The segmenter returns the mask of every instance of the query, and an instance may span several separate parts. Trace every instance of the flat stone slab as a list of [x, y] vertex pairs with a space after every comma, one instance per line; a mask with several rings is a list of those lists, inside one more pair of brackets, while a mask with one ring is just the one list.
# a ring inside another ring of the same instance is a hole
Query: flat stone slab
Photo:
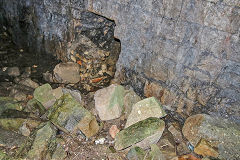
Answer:
[[118, 150], [122, 150], [132, 146], [137, 146], [145, 149], [149, 147], [150, 147], [151, 144], [154, 144], [158, 142], [165, 128], [165, 123], [164, 121], [159, 119], [159, 118], [150, 117], [150, 118], [138, 122], [121, 131], [116, 135], [115, 142], [115, 149]]

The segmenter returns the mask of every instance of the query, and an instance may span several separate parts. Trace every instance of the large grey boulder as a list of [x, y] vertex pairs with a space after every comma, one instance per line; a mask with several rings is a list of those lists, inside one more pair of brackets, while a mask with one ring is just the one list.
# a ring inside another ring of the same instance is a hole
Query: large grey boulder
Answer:
[[228, 159], [239, 159], [240, 157], [240, 126], [236, 124], [225, 119], [222, 119], [218, 117], [212, 117], [208, 115], [204, 114], [198, 114], [190, 117], [186, 120], [182, 130], [183, 134], [193, 146], [197, 146], [201, 139], [204, 139], [210, 143], [210, 145], [218, 148], [219, 156], [219, 158]]
[[119, 132], [116, 136], [115, 140], [115, 144], [114, 148], [117, 150], [122, 150], [132, 146], [136, 146], [140, 147], [144, 149], [149, 148], [150, 145], [158, 142], [165, 128], [165, 123], [164, 121], [159, 119], [160, 118], [155, 118], [151, 117], [142, 121], [140, 121]]
[[109, 86], [109, 87], [101, 89], [97, 91], [96, 92], [94, 96], [95, 103], [95, 107], [101, 120], [110, 120], [118, 118], [121, 116], [124, 108], [124, 98], [125, 92], [124, 87], [123, 87], [119, 85], [113, 84]]
[[138, 102], [137, 103], [133, 105], [132, 110], [127, 120], [125, 127], [126, 128], [133, 124], [139, 122], [137, 121], [141, 121], [150, 117], [155, 117], [160, 118], [166, 116], [166, 114], [162, 106], [158, 100], [154, 97], [150, 97]]

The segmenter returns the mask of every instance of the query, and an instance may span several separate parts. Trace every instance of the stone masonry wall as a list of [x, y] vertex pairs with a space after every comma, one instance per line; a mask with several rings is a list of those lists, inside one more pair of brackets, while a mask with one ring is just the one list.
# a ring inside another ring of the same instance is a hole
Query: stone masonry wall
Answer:
[[118, 70], [115, 76], [122, 83], [132, 85], [139, 93], [143, 93], [147, 96], [156, 96], [166, 105], [177, 111], [184, 117], [197, 112], [205, 112], [222, 116], [240, 122], [240, 26], [240, 0], [131, 0], [89, 0], [88, 7], [89, 11], [102, 15], [115, 21], [116, 25], [114, 36], [121, 40], [122, 50], [117, 65]]

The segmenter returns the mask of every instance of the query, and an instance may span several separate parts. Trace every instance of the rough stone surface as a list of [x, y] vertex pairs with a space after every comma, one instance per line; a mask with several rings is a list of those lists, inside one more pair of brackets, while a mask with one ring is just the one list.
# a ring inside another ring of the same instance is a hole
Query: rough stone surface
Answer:
[[15, 146], [19, 147], [23, 144], [26, 139], [25, 137], [12, 131], [6, 130], [2, 130], [4, 129], [0, 128], [0, 145], [2, 146], [6, 146], [10, 148], [14, 147]]
[[217, 158], [218, 156], [218, 151], [211, 146], [206, 140], [202, 139], [201, 139], [194, 149], [194, 152], [205, 157], [207, 156], [208, 157], [212, 157]]
[[151, 160], [166, 160], [165, 156], [163, 155], [159, 148], [156, 144], [152, 144], [154, 145], [151, 145], [151, 151], [149, 153], [148, 158]]
[[36, 88], [33, 94], [35, 99], [37, 100], [47, 109], [53, 105], [56, 100], [56, 99], [53, 94], [52, 92], [52, 88], [49, 84], [45, 84], [41, 86], [37, 88]]
[[86, 91], [93, 90], [108, 85], [113, 76], [116, 69], [115, 65], [120, 52], [120, 43], [114, 39], [114, 31], [115, 23], [112, 21], [104, 17], [90, 12], [85, 9], [86, 8], [87, 0], [53, 0], [36, 1], [34, 0], [21, 0], [13, 2], [6, 0], [2, 0], [0, 3], [1, 8], [0, 15], [0, 22], [1, 26], [6, 26], [14, 41], [19, 47], [28, 49], [30, 54], [34, 54], [32, 55], [40, 58], [40, 54], [47, 55], [54, 55], [63, 62], [72, 61], [81, 65], [81, 80], [79, 88]]
[[118, 118], [122, 115], [124, 104], [124, 97], [125, 91], [123, 86], [113, 84], [109, 86], [109, 87], [101, 89], [97, 91], [96, 92], [94, 96], [95, 103], [95, 107], [101, 120], [110, 120]]
[[158, 100], [156, 98], [152, 97], [150, 98], [145, 99], [141, 101], [140, 101], [133, 105], [132, 110], [129, 116], [128, 117], [125, 127], [126, 128], [132, 125], [133, 124], [138, 123], [136, 122], [141, 121], [150, 117], [155, 117], [160, 118], [166, 116], [166, 114], [162, 107], [162, 106]]
[[79, 130], [88, 138], [94, 135], [98, 132], [99, 128], [98, 124], [95, 117], [87, 110], [79, 104], [79, 102], [73, 98], [70, 94], [65, 94], [58, 100], [56, 102], [53, 107], [49, 110], [48, 117], [49, 118], [51, 122], [64, 128], [74, 135], [78, 135], [76, 134], [80, 131]]
[[81, 98], [82, 100], [81, 95], [80, 91], [76, 90], [66, 89], [68, 88], [62, 88], [63, 93], [66, 94], [68, 93], [80, 103], [81, 103]]
[[[185, 107], [181, 111], [184, 115], [187, 109], [190, 114], [198, 112], [206, 112], [234, 120], [240, 122], [240, 116], [238, 111], [240, 99], [240, 75], [239, 71], [240, 61], [240, 41], [239, 37], [240, 31], [240, 4], [239, 0], [224, 1], [218, 0], [211, 1], [207, 0], [163, 0], [159, 1], [153, 0], [132, 1], [126, 0], [119, 1], [111, 0], [96, 0], [88, 2], [88, 9], [91, 11], [116, 21], [116, 26], [114, 34], [121, 42], [121, 53], [117, 65], [117, 71], [115, 77], [122, 83], [129, 84], [133, 86], [135, 90], [142, 94], [146, 81], [154, 82], [158, 84], [163, 88], [177, 95], [178, 99], [171, 105], [177, 109], [179, 100], [183, 97], [183, 103]], [[157, 89], [154, 95], [162, 97]], [[194, 105], [190, 105], [189, 99]]]
[[208, 115], [204, 114], [199, 114], [190, 117], [187, 119], [182, 130], [183, 134], [193, 146], [196, 146], [201, 139], [204, 139], [208, 141], [210, 145], [217, 148], [219, 153], [219, 158], [228, 159], [239, 159], [240, 157], [239, 153], [240, 143], [239, 138], [240, 140], [240, 129], [239, 125], [236, 124], [225, 119], [222, 119], [218, 117], [212, 117]]
[[128, 117], [132, 110], [133, 105], [141, 100], [141, 99], [135, 92], [131, 90], [127, 90], [126, 92], [127, 92], [124, 97], [124, 113], [126, 118]]
[[78, 83], [80, 80], [80, 69], [79, 64], [72, 62], [69, 62], [65, 63], [61, 63], [55, 66], [53, 73], [54, 71], [54, 78], [56, 82], [60, 83], [64, 83], [69, 84], [67, 83], [73, 84]]
[[42, 159], [46, 159], [46, 154], [48, 150], [48, 148], [52, 140], [53, 141], [56, 137], [56, 131], [53, 127], [50, 122], [47, 122], [43, 127], [36, 131], [36, 136], [32, 145], [31, 149], [28, 153], [27, 155], [27, 159], [34, 159], [38, 160]]
[[[0, 23], [8, 27], [8, 32], [13, 34], [14, 41], [21, 46], [26, 46], [34, 52], [54, 53], [60, 59], [65, 62], [70, 60], [82, 64], [82, 79], [80, 88], [89, 91], [103, 86], [108, 82], [115, 70], [115, 64], [119, 51], [114, 37], [120, 39], [122, 48], [117, 65], [117, 73], [115, 77], [122, 83], [131, 84], [138, 93], [143, 94], [143, 89], [147, 81], [157, 83], [171, 95], [176, 93], [177, 99], [169, 104], [183, 114], [189, 115], [193, 113], [206, 112], [234, 120], [240, 122], [240, 116], [238, 110], [240, 99], [239, 83], [240, 79], [239, 67], [240, 59], [240, 42], [239, 38], [240, 30], [240, 4], [239, 0], [165, 0], [158, 1], [154, 0], [131, 1], [127, 0], [116, 1], [112, 0], [67, 0], [63, 1], [51, 0], [38, 1], [30, 0], [21, 0], [13, 2], [9, 0], [1, 0]], [[116, 28], [113, 22], [103, 17], [116, 21]], [[157, 93], [153, 95], [161, 96]]]
[[115, 141], [115, 147], [113, 147], [117, 150], [120, 150], [125, 149], [131, 146], [136, 146], [140, 147], [144, 149], [149, 148], [151, 144], [154, 144], [158, 142], [165, 128], [165, 124], [164, 121], [159, 119], [160, 118], [155, 118], [151, 117], [142, 121], [140, 121], [127, 128], [126, 128], [118, 133], [116, 136]]

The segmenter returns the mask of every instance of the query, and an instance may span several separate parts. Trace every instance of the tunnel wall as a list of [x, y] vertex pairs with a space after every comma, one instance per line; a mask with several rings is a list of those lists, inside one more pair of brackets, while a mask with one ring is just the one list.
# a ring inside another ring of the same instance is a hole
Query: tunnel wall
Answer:
[[146, 97], [153, 95], [159, 98], [161, 102], [179, 113], [184, 117], [196, 113], [201, 112], [219, 115], [228, 118], [240, 121], [240, 115], [239, 111], [240, 103], [240, 6], [240, 0], [143, 0], [139, 1], [135, 0], [94, 0], [88, 2], [88, 10], [107, 17], [116, 21], [115, 36], [121, 40], [122, 50], [117, 64], [118, 70], [116, 77], [121, 83], [130, 84], [140, 93], [144, 93]]
[[[155, 96], [164, 104], [184, 117], [201, 112], [219, 115], [240, 122], [240, 115], [239, 111], [240, 99], [240, 0], [234, 0], [124, 0], [18, 0], [0, 0], [0, 23], [8, 26], [15, 42], [19, 45], [26, 46], [33, 52], [44, 52], [53, 54], [63, 61], [71, 60], [71, 47], [78, 43], [79, 33], [83, 33], [94, 42], [95, 33], [101, 33], [97, 36], [101, 36], [105, 37], [104, 26], [110, 26], [107, 33], [107, 37], [113, 37], [113, 28], [113, 24], [105, 20], [102, 16], [115, 21], [116, 25], [114, 32], [114, 37], [121, 40], [121, 53], [117, 65], [117, 71], [114, 78], [122, 84], [131, 85], [140, 94], [147, 96]], [[110, 38], [106, 46], [99, 45], [100, 49], [110, 50], [114, 38]], [[85, 29], [97, 28], [89, 33], [81, 31]], [[100, 27], [97, 22], [96, 25], [90, 25], [95, 21], [100, 22]], [[98, 32], [98, 28], [103, 28], [100, 32]], [[99, 14], [93, 16], [93, 13]], [[101, 44], [100, 41], [95, 44]]]

